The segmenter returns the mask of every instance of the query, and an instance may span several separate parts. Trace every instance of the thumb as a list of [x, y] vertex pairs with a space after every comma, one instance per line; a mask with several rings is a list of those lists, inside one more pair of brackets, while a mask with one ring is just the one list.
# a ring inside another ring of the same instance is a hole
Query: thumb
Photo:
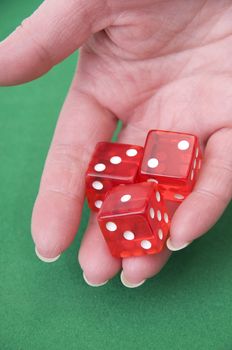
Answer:
[[11, 85], [23, 83], [34, 79], [44, 74], [55, 65], [67, 57], [85, 42], [92, 33], [97, 32], [107, 26], [107, 21], [109, 21], [109, 16], [107, 16], [107, 7], [104, 0], [90, 0], [86, 1], [80, 0], [71, 1], [63, 0], [46, 0], [42, 4], [30, 17], [23, 21], [21, 25], [6, 39], [0, 45], [0, 85]]

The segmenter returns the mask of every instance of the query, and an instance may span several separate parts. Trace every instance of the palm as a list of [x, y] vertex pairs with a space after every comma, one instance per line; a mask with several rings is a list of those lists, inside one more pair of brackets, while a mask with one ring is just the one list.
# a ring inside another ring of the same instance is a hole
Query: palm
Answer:
[[[222, 212], [231, 197], [231, 161], [226, 150], [232, 147], [231, 139], [232, 83], [232, 69], [230, 63], [232, 51], [232, 1], [208, 3], [202, 0], [186, 2], [174, 1], [156, 2], [147, 0], [142, 3], [138, 1], [126, 2], [108, 2], [110, 16], [106, 18], [103, 29], [91, 36], [82, 48], [78, 69], [62, 112], [48, 158], [33, 216], [33, 235], [40, 252], [45, 256], [55, 256], [69, 245], [75, 234], [80, 216], [84, 190], [84, 172], [94, 145], [97, 141], [111, 138], [117, 119], [122, 119], [124, 126], [118, 139], [122, 142], [143, 144], [147, 130], [155, 128], [189, 132], [199, 135], [203, 147], [206, 147], [206, 159], [202, 174], [195, 190], [178, 209], [173, 219], [170, 236], [177, 245], [190, 241], [201, 235], [212, 225]], [[156, 256], [126, 259], [122, 262], [110, 256], [96, 224], [96, 218], [92, 215], [79, 255], [80, 262], [85, 274], [92, 283], [100, 283], [114, 275], [122, 266], [127, 279], [133, 284], [158, 272], [169, 256], [168, 249]], [[31, 79], [46, 71], [47, 66], [40, 63], [42, 70], [24, 69], [24, 76], [11, 79], [16, 82]], [[76, 47], [70, 38], [70, 43], [63, 44], [64, 53], [58, 51], [53, 60], [58, 61]], [[78, 36], [80, 31], [79, 26], [77, 31], [73, 30], [73, 37]], [[207, 207], [207, 214], [202, 213]], [[79, 217], [75, 214], [79, 210]], [[64, 238], [64, 229], [67, 234]], [[198, 217], [202, 218], [196, 223]]]
[[[83, 81], [83, 89], [95, 95], [99, 101], [121, 119], [143, 130], [153, 127], [180, 129], [196, 132], [205, 141], [217, 129], [226, 125], [229, 121], [232, 101], [229, 97], [232, 91], [231, 78], [232, 69], [229, 59], [232, 49], [232, 22], [228, 23], [223, 29], [217, 29], [219, 21], [227, 20], [232, 13], [232, 5], [223, 9], [217, 8], [218, 14], [212, 13], [211, 6], [204, 8], [204, 16], [202, 16], [202, 1], [198, 1], [191, 15], [177, 17], [171, 24], [167, 22], [167, 27], [161, 28], [156, 36], [155, 32], [160, 25], [156, 20], [156, 16], [170, 16], [165, 7], [166, 12], [156, 14], [139, 16], [132, 13], [130, 18], [126, 17], [126, 26], [123, 16], [114, 23], [114, 27], [104, 32], [98, 33], [87, 42], [82, 51], [78, 77]], [[150, 29], [149, 38], [146, 29]], [[208, 23], [204, 23], [207, 18]], [[200, 38], [197, 42], [196, 37]]]

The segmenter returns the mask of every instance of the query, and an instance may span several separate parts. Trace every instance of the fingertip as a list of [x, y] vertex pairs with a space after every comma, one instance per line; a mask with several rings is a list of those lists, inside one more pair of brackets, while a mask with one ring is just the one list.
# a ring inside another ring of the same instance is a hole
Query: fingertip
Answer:
[[84, 272], [83, 273], [83, 278], [86, 283], [87, 284], [92, 287], [99, 287], [104, 285], [108, 283], [109, 280], [106, 280], [102, 282], [96, 283], [90, 281], [86, 276]]
[[128, 280], [125, 276], [124, 272], [122, 269], [120, 276], [121, 283], [126, 287], [129, 288], [136, 288], [142, 285], [146, 282], [146, 279], [142, 280], [139, 282], [135, 283], [128, 281]]
[[123, 272], [125, 277], [129, 282], [134, 284], [138, 284], [142, 281], [152, 277], [158, 274], [170, 257], [171, 253], [166, 247], [162, 252], [153, 255], [146, 255], [138, 257], [132, 257], [123, 259]]
[[75, 202], [58, 193], [51, 192], [47, 192], [43, 194], [39, 194], [35, 203], [32, 216], [32, 226], [31, 224], [32, 235], [35, 245], [41, 256], [46, 258], [51, 258], [59, 256], [61, 252], [65, 251], [74, 239], [77, 229], [79, 221], [79, 207], [75, 206]]
[[105, 283], [105, 281], [109, 280], [115, 276], [121, 268], [121, 259], [116, 258], [112, 256], [96, 222], [96, 215], [91, 215], [89, 225], [82, 241], [78, 254], [78, 260], [81, 267], [84, 272], [84, 278], [88, 284], [92, 285]]
[[35, 247], [35, 252], [37, 257], [42, 261], [47, 263], [51, 263], [57, 261], [60, 257], [61, 254], [60, 254], [56, 256], [50, 257], [46, 257], [41, 254], [38, 250], [36, 246]]
[[181, 250], [185, 248], [191, 244], [191, 242], [181, 243], [183, 244], [178, 244], [172, 243], [174, 242], [170, 239], [172, 238], [168, 238], [167, 242], [166, 243], [167, 248], [171, 251], [177, 251]]

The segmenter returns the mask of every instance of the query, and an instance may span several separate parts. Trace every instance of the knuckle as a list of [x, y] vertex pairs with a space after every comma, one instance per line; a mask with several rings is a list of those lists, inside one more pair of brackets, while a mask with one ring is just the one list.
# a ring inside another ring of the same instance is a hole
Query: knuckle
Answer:
[[57, 144], [52, 145], [47, 158], [45, 167], [41, 182], [40, 190], [45, 191], [49, 191], [58, 192], [66, 196], [71, 198], [78, 199], [82, 198], [82, 194], [84, 191], [84, 186], [86, 162], [89, 158], [90, 150], [86, 149], [81, 145]]
[[226, 206], [228, 203], [231, 197], [231, 189], [228, 191], [222, 191], [213, 189], [199, 188], [194, 191], [194, 192], [202, 197], [206, 197], [211, 203], [212, 201], [216, 204], [217, 203], [221, 204], [220, 203], [224, 206]]
[[51, 53], [50, 53], [49, 49], [43, 42], [39, 36], [34, 30], [32, 32], [32, 24], [31, 26], [32, 21], [31, 17], [29, 17], [24, 20], [17, 29], [17, 30], [21, 32], [22, 36], [29, 40], [36, 54], [40, 59], [42, 62], [46, 62], [46, 65], [47, 63], [49, 67], [52, 67], [54, 64]]
[[75, 171], [79, 166], [83, 164], [86, 159], [91, 154], [91, 150], [82, 145], [78, 144], [72, 145], [74, 144], [68, 144], [54, 143], [50, 149], [48, 157], [47, 162], [54, 163], [58, 163], [63, 165], [70, 169]]

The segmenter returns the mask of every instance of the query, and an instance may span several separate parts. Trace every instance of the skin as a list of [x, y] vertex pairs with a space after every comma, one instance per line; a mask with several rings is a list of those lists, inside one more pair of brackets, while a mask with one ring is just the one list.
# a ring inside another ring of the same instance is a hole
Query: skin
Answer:
[[[84, 174], [96, 142], [110, 139], [119, 118], [123, 121], [123, 128], [119, 136], [119, 142], [143, 145], [147, 131], [154, 128], [188, 132], [198, 135], [205, 154], [201, 175], [194, 190], [175, 212], [171, 227], [171, 241], [173, 246], [178, 248], [204, 234], [220, 217], [232, 196], [232, 10], [232, 1], [174, 0], [167, 1], [149, 0], [140, 1], [136, 0], [71, 0], [46, 0], [32, 16], [25, 20], [19, 28], [0, 44], [0, 85], [21, 84], [39, 77], [80, 47], [80, 60], [67, 97], [61, 112], [45, 165], [38, 196], [34, 207], [32, 219], [32, 235], [39, 252], [43, 257], [52, 258], [64, 251], [72, 242], [79, 225], [84, 196]], [[79, 252], [79, 261], [87, 279], [94, 284], [99, 284], [113, 277], [122, 268], [125, 279], [134, 285], [158, 273], [170, 256], [168, 248], [159, 255], [115, 260], [109, 253], [96, 222], [96, 216], [92, 215]]]

